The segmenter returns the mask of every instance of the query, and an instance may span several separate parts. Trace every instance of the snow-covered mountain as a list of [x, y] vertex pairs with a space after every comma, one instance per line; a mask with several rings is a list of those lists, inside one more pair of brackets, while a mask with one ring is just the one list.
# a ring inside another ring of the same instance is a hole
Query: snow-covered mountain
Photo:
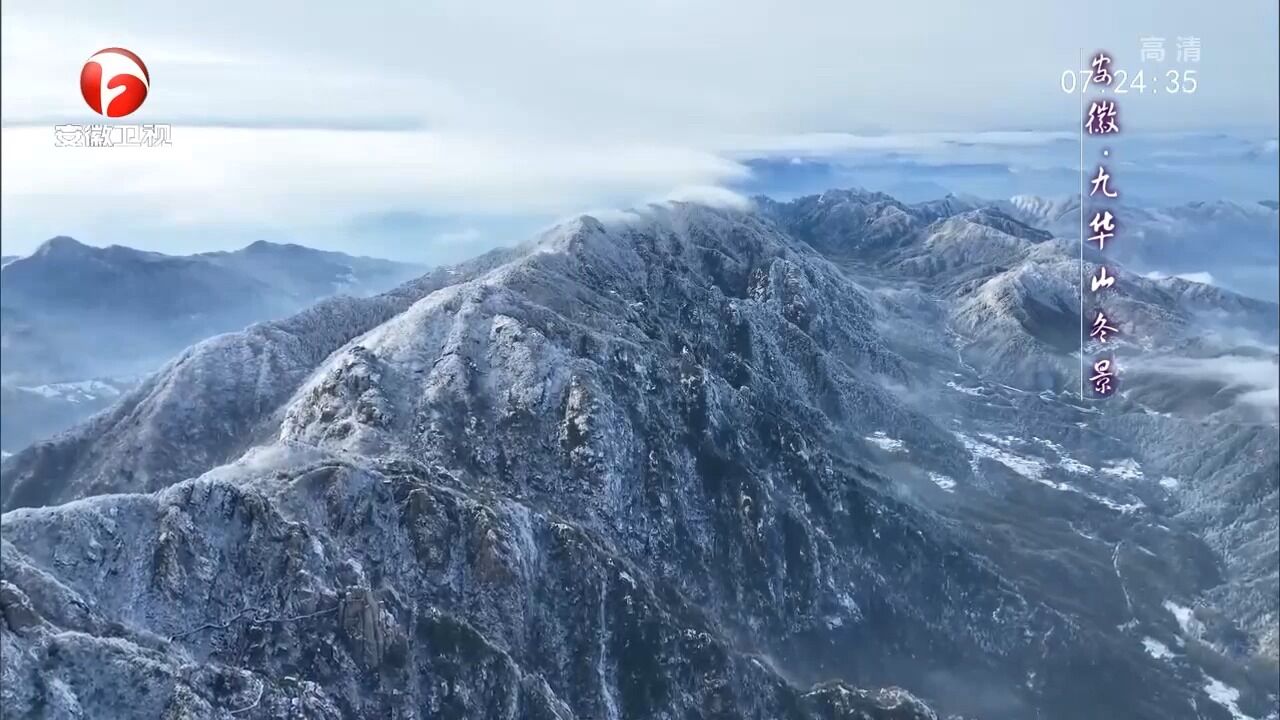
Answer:
[[[1277, 288], [1277, 273], [1280, 269], [1280, 213], [1273, 202], [1243, 204], [1227, 201], [1187, 203], [1171, 207], [1151, 208], [1124, 202], [1113, 208], [1119, 228], [1117, 237], [1107, 245], [1107, 258], [1126, 265], [1138, 273], [1159, 276], [1178, 276], [1218, 285], [1274, 303], [1280, 293]], [[1050, 199], [1033, 196], [1017, 196], [998, 206], [1005, 212], [1025, 223], [1048, 231], [1061, 238], [1079, 239], [1082, 220], [1078, 196]]]
[[25, 447], [35, 440], [48, 437], [110, 406], [122, 393], [135, 385], [134, 380], [105, 378], [74, 382], [27, 386], [5, 383], [0, 385], [0, 448], [10, 453]]
[[0, 274], [4, 294], [0, 306], [0, 350], [3, 354], [4, 411], [3, 449], [12, 451], [67, 427], [109, 404], [112, 393], [74, 391], [97, 381], [118, 391], [193, 343], [215, 334], [242, 329], [254, 322], [287, 316], [334, 294], [367, 295], [387, 289], [421, 273], [421, 267], [300, 247], [258, 242], [237, 251], [177, 257], [119, 247], [94, 248], [62, 236], [48, 241], [29, 256], [6, 261]]
[[1070, 195], [1057, 198], [1047, 198], [1031, 195], [1020, 195], [1010, 198], [1008, 205], [1011, 215], [1033, 226], [1054, 231], [1061, 236], [1068, 237], [1073, 233], [1078, 234], [1080, 222], [1080, 195]]
[[[1277, 461], [1274, 422], [1194, 404], [1153, 411], [1146, 390], [1098, 404], [1073, 396], [1075, 247], [995, 209], [956, 199], [909, 206], [879, 194], [838, 191], [743, 212], [674, 202], [603, 220], [582, 216], [525, 245], [438, 270], [379, 297], [330, 299], [297, 315], [198, 343], [88, 423], [6, 460], [0, 473], [4, 528], [1, 638], [6, 708], [59, 707], [93, 716], [704, 718], [1093, 718], [1260, 718], [1275, 709]], [[1276, 314], [1276, 305], [1134, 276], [1123, 302], [1151, 333], [1150, 359], [1186, 341], [1201, 314], [1253, 334]], [[1236, 352], [1228, 338], [1201, 338], [1200, 351]]]

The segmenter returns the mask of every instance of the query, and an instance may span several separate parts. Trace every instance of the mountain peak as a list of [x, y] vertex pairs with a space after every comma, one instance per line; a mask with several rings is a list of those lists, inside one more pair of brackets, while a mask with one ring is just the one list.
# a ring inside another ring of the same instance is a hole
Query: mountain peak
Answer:
[[[1199, 656], [1168, 651], [1193, 620], [1207, 660], [1240, 678], [1242, 703], [1266, 691], [1209, 646], [1253, 630], [1233, 604], [1192, 609], [1215, 550], [1181, 529], [1148, 530], [1180, 507], [1162, 475], [1258, 478], [1275, 463], [1274, 443], [1257, 428], [1215, 431], [1236, 465], [1162, 464], [1204, 436], [1201, 426], [1113, 401], [1103, 412], [1056, 396], [1077, 377], [1079, 261], [1071, 241], [1051, 243], [1008, 213], [948, 197], [924, 210], [856, 191], [836, 191], [752, 212], [678, 202], [573, 218], [521, 246], [454, 268], [439, 268], [378, 298], [339, 298], [196, 345], [87, 424], [5, 461], [0, 491], [13, 510], [5, 515], [6, 605], [18, 608], [4, 634], [27, 715], [66, 696], [92, 716], [121, 716], [122, 702], [139, 703], [135, 716], [210, 715], [215, 705], [278, 715], [386, 717], [439, 706], [447, 716], [616, 717], [717, 714], [745, 718], [937, 718], [911, 691], [859, 689], [891, 679], [941, 707], [997, 718], [1180, 717], [1205, 695]], [[1108, 300], [1174, 350], [1199, 330], [1174, 295], [1129, 274]], [[274, 289], [295, 258], [221, 253], [212, 258]], [[210, 670], [172, 689], [192, 656], [210, 659]], [[109, 654], [106, 680], [80, 680], [85, 663]], [[175, 306], [150, 283], [135, 283], [148, 305]], [[156, 678], [133, 694], [103, 694], [98, 688], [138, 681]], [[45, 643], [74, 632], [76, 642], [41, 655]], [[300, 665], [316, 682], [303, 689], [290, 679]], [[1195, 617], [1221, 611], [1225, 633]], [[1027, 541], [1070, 552], [1027, 552]], [[1163, 559], [1193, 555], [1188, 571]], [[260, 241], [249, 252], [289, 249]]]
[[865, 202], [887, 202], [897, 204], [897, 200], [888, 194], [859, 187], [849, 187], [851, 188], [834, 189], [825, 191], [814, 196], [816, 203], [826, 203], [855, 200]]
[[955, 217], [966, 221], [993, 228], [1009, 235], [1033, 242], [1044, 242], [1052, 239], [1052, 234], [1034, 227], [1014, 217], [998, 208], [987, 206], [966, 211]]
[[44, 257], [54, 255], [80, 254], [92, 248], [68, 236], [55, 236], [41, 244], [32, 255]]
[[277, 243], [264, 240], [257, 240], [243, 248], [242, 252], [251, 254], [254, 253], [270, 253], [289, 252], [301, 250], [310, 250], [303, 246], [292, 243]]

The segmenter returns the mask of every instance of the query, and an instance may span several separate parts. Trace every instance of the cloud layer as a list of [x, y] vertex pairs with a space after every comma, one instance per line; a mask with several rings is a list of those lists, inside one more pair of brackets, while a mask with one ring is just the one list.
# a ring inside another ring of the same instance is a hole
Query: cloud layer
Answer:
[[[1041, 151], [1074, 138], [1079, 98], [1062, 92], [1060, 77], [1077, 63], [1082, 41], [1135, 55], [1141, 34], [1198, 34], [1203, 38], [1202, 89], [1194, 97], [1153, 96], [1127, 110], [1130, 123], [1152, 129], [1214, 125], [1227, 118], [1274, 134], [1276, 95], [1276, 49], [1274, 4], [1249, 9], [1151, 0], [1106, 7], [1108, 23], [1091, 23], [1089, 7], [997, 0], [978, 12], [918, 0], [878, 6], [832, 0], [590, 3], [583, 0], [505, 4], [364, 2], [357, 12], [337, 3], [227, 3], [182, 8], [152, 0], [113, 5], [77, 0], [57, 5], [16, 0], [5, 2], [0, 41], [4, 136], [2, 233], [6, 252], [24, 252], [51, 234], [72, 233], [93, 244], [120, 242], [177, 252], [223, 246], [254, 236], [349, 245], [362, 218], [392, 214], [430, 219], [416, 224], [383, 223], [380, 236], [413, 226], [443, 247], [478, 241], [484, 223], [545, 220], [580, 210], [691, 195], [740, 203], [725, 188], [753, 190], [752, 157], [913, 159], [918, 164], [1016, 158], [1047, 185], [1071, 175]], [[152, 77], [151, 94], [131, 121], [173, 123], [172, 148], [53, 148], [52, 124], [93, 121], [74, 82], [85, 57], [108, 45], [129, 47], [145, 58]], [[916, 190], [944, 187], [929, 179]]]

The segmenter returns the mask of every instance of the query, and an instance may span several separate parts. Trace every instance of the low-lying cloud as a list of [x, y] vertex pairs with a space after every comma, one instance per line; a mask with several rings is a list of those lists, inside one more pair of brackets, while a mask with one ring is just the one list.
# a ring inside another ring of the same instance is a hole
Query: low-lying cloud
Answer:
[[1208, 272], [1199, 272], [1179, 273], [1171, 275], [1158, 271], [1150, 271], [1143, 276], [1149, 279], [1158, 280], [1174, 277], [1192, 282], [1209, 285], [1215, 285], [1216, 283], [1212, 274]]
[[1140, 362], [1140, 370], [1145, 373], [1156, 373], [1192, 379], [1215, 381], [1224, 385], [1224, 390], [1236, 391], [1235, 403], [1273, 422], [1280, 414], [1280, 369], [1275, 358], [1250, 357], [1237, 355], [1226, 355], [1212, 358], [1196, 358], [1169, 356], [1157, 357], [1144, 357]]

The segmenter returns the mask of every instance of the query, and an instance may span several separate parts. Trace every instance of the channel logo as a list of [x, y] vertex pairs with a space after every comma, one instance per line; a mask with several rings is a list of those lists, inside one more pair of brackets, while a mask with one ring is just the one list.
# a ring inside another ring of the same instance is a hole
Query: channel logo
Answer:
[[104, 49], [96, 53], [85, 62], [80, 77], [81, 92], [86, 102], [95, 113], [112, 118], [125, 117], [136, 111], [146, 99], [149, 89], [149, 75], [145, 65], [139, 56], [124, 48], [113, 47]]

